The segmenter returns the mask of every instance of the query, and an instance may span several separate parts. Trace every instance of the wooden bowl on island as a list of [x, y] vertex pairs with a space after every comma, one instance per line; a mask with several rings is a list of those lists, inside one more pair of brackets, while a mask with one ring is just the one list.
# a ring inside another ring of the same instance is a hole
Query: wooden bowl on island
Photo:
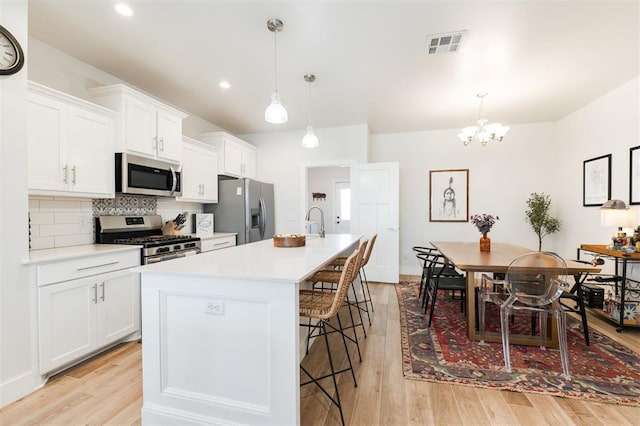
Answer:
[[276, 234], [273, 238], [273, 247], [300, 247], [305, 246], [306, 240], [305, 235], [301, 234]]

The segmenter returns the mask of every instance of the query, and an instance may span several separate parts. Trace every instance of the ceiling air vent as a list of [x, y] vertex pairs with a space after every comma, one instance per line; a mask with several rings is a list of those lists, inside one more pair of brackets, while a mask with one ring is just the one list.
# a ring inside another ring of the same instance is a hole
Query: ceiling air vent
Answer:
[[435, 34], [428, 37], [428, 54], [456, 53], [458, 51], [466, 33], [466, 30], [457, 31], [449, 33]]

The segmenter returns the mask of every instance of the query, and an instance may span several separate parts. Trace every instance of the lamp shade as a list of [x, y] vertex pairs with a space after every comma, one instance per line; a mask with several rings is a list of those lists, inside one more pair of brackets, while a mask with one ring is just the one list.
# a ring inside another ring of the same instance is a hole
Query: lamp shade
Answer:
[[281, 102], [277, 91], [274, 91], [271, 95], [271, 100], [270, 105], [266, 108], [265, 113], [265, 120], [269, 123], [276, 124], [280, 124], [288, 122], [288, 114]]
[[310, 124], [308, 127], [307, 125], [307, 130], [305, 135], [302, 140], [302, 146], [308, 148], [314, 148], [319, 146], [319, 141], [317, 137], [314, 132], [313, 128]]
[[634, 227], [636, 216], [633, 210], [629, 209], [622, 200], [612, 199], [614, 200], [609, 200], [602, 205], [601, 210], [601, 220], [602, 226], [613, 227]]

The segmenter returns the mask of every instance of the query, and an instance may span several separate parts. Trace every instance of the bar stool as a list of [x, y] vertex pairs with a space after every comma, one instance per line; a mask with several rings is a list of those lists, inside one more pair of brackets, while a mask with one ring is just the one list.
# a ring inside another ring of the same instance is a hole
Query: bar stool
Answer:
[[[352, 328], [354, 332], [354, 338], [347, 337], [356, 344], [359, 360], [362, 361], [356, 329], [359, 325], [362, 328], [365, 339], [366, 337], [366, 328], [365, 330], [360, 304], [355, 287], [355, 275], [349, 284], [353, 291], [354, 297], [354, 301], [350, 301], [347, 289], [346, 303], [349, 307], [349, 313], [351, 321], [351, 325], [345, 328]], [[308, 280], [313, 282], [313, 288], [317, 289], [318, 282], [322, 284], [321, 290], [326, 290], [335, 291], [337, 285], [341, 279], [343, 271], [334, 269], [332, 270], [321, 270], [317, 272]], [[356, 265], [356, 271], [360, 270], [370, 242], [370, 240], [365, 240], [360, 243], [358, 250], [363, 253], [359, 258], [359, 265]], [[357, 307], [360, 323], [355, 322], [351, 307]], [[330, 289], [325, 289], [324, 284], [327, 283], [331, 285]], [[307, 342], [307, 353], [308, 351], [308, 340]]]
[[[311, 379], [300, 384], [302, 386], [312, 383], [316, 384], [321, 390], [339, 409], [342, 424], [345, 425], [337, 382], [336, 375], [344, 372], [351, 371], [355, 387], [358, 387], [347, 344], [347, 338], [339, 316], [339, 309], [345, 302], [350, 284], [355, 278], [364, 253], [361, 245], [359, 249], [353, 252], [347, 259], [341, 272], [341, 276], [335, 292], [319, 290], [299, 290], [299, 315], [306, 318], [319, 320], [316, 324], [300, 324], [300, 326], [309, 327], [310, 331], [309, 337], [324, 337], [331, 373], [316, 378], [300, 364], [300, 369]], [[328, 334], [336, 331], [341, 335], [347, 358], [349, 367], [337, 371], [334, 366], [329, 343]], [[319, 381], [332, 376], [335, 392], [335, 398], [325, 389]], [[337, 328], [327, 322], [334, 317], [337, 321]], [[328, 326], [332, 331], [327, 330]], [[318, 332], [314, 336], [313, 332]]]
[[[370, 258], [375, 242], [377, 238], [377, 234], [374, 234], [370, 239], [363, 260], [363, 264], [359, 271], [360, 281], [364, 299], [363, 301], [365, 305], [364, 308], [358, 304], [359, 309], [366, 312], [368, 319], [369, 325], [371, 325], [371, 319], [368, 306], [372, 307], [370, 312], [374, 312], [374, 308], [372, 303], [370, 291], [364, 267], [368, 262]], [[342, 267], [346, 258], [344, 257], [338, 257], [329, 265], [336, 268]]]

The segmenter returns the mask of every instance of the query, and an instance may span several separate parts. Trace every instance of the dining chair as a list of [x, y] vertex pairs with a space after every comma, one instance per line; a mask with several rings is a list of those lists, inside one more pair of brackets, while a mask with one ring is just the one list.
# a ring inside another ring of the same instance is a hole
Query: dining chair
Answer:
[[[312, 332], [307, 338], [313, 338], [323, 336], [331, 373], [315, 377], [301, 364], [299, 369], [310, 379], [299, 384], [302, 386], [313, 383], [317, 385], [324, 394], [338, 407], [342, 424], [345, 424], [336, 376], [350, 370], [354, 384], [357, 388], [357, 383], [347, 343], [348, 337], [345, 333], [339, 313], [340, 308], [344, 305], [349, 288], [349, 284], [354, 280], [357, 275], [364, 252], [362, 244], [359, 249], [353, 252], [347, 259], [341, 272], [341, 277], [335, 291], [311, 290], [299, 290], [299, 316], [317, 320], [315, 324], [307, 324], [301, 323], [300, 326], [309, 328]], [[348, 363], [348, 367], [337, 371], [334, 365], [328, 335], [337, 331], [341, 336]], [[328, 377], [332, 378], [335, 391], [335, 397], [330, 394], [319, 381]], [[337, 322], [337, 327], [328, 322], [334, 318]]]
[[425, 277], [425, 297], [423, 303], [424, 314], [429, 309], [428, 323], [426, 327], [430, 328], [432, 322], [439, 291], [451, 291], [454, 295], [458, 290], [461, 296], [460, 300], [461, 306], [461, 311], [464, 312], [466, 308], [466, 288], [467, 290], [466, 277], [457, 273], [455, 270], [442, 254], [418, 254], [417, 256], [422, 259], [427, 263], [427, 271]]
[[518, 257], [512, 261], [508, 267], [504, 280], [496, 280], [483, 273], [478, 296], [478, 311], [481, 343], [484, 343], [485, 329], [486, 303], [489, 302], [500, 306], [500, 319], [505, 368], [507, 372], [511, 372], [511, 363], [509, 345], [509, 319], [516, 311], [528, 311], [536, 314], [539, 322], [540, 346], [545, 349], [547, 338], [547, 317], [552, 314], [556, 319], [563, 376], [568, 380], [570, 379], [568, 356], [566, 328], [566, 310], [559, 304], [559, 299], [563, 292], [570, 285], [562, 279], [567, 276], [567, 269], [566, 262], [557, 254], [550, 252], [531, 252]]

